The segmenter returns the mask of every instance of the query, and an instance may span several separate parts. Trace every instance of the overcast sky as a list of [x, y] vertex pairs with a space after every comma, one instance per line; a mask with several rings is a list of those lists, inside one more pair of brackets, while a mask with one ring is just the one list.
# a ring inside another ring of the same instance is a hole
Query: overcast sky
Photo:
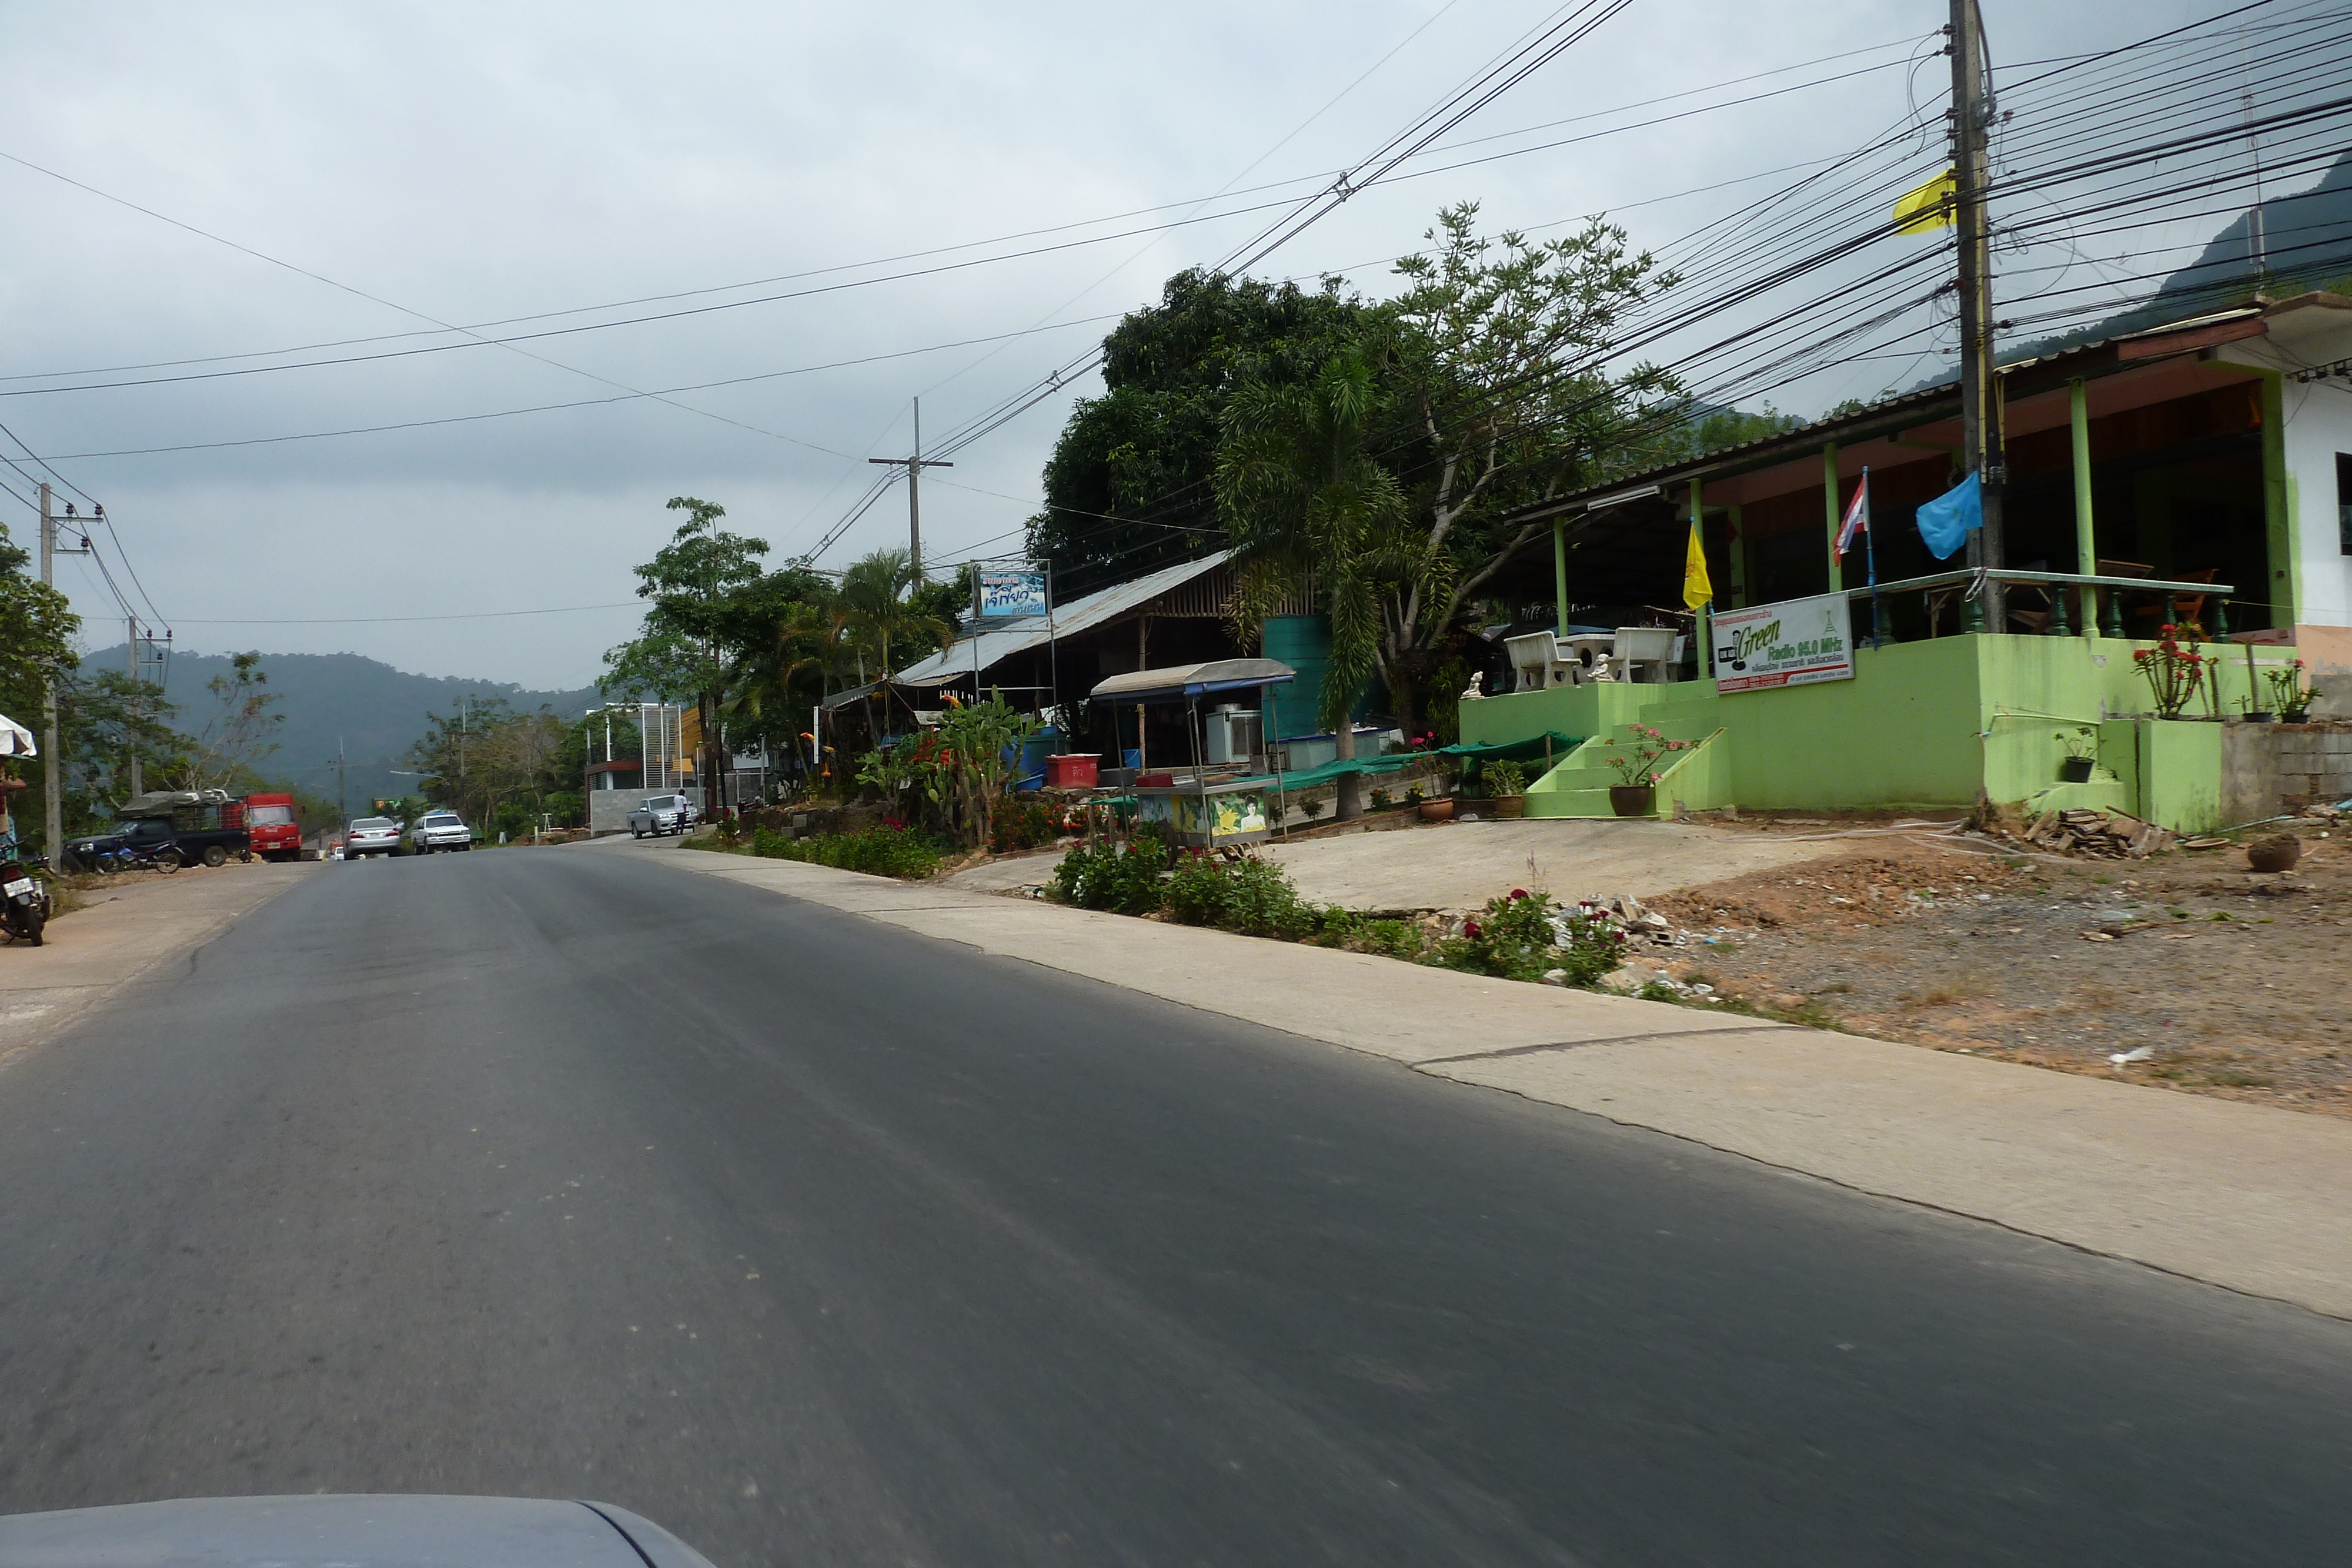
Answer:
[[[1370, 152], [1560, 8], [1538, 0], [1283, 5], [934, 6], [607, 5], [7, 5], [0, 180], [10, 236], [1, 266], [0, 421], [109, 510], [131, 562], [182, 649], [363, 653], [409, 670], [555, 687], [587, 684], [636, 618], [626, 607], [467, 620], [478, 612], [621, 604], [676, 519], [661, 504], [680, 492], [712, 498], [782, 558], [814, 546], [869, 483], [868, 455], [903, 455], [918, 395], [928, 443], [1077, 353], [1180, 267], [1220, 257], [1273, 215], [1264, 211], [1131, 232], [1301, 193]], [[1449, 164], [1853, 70], [1848, 80], [1370, 189], [1284, 248], [1261, 275], [1342, 273], [1375, 295], [1444, 202], [1477, 200], [1487, 225], [1543, 228], [1612, 210], [1641, 243], [1664, 245], [1765, 188], [1756, 176], [1844, 152], [1905, 117], [1907, 94], [1939, 116], [1946, 63], [1912, 57], [1946, 17], [1940, 0], [1640, 0], [1445, 140], [1450, 145], [1573, 120], [1423, 159]], [[1077, 382], [971, 448], [924, 487], [926, 555], [933, 563], [1014, 549]], [[2105, 47], [2221, 8], [2162, 0], [1987, 0], [1997, 60]], [[720, 304], [730, 308], [488, 347], [442, 330], [699, 290], [718, 291], [496, 328], [499, 337]], [[93, 645], [120, 642], [121, 622], [87, 561], [60, 567]], [[819, 564], [906, 538], [902, 492], [856, 523]], [[1871, 369], [1816, 377], [1780, 396], [1801, 413], [1878, 386]], [[595, 405], [352, 435], [148, 453], [593, 401]], [[1807, 68], [1628, 113], [1595, 114], [1790, 67]], [[1056, 244], [1066, 249], [886, 280], [891, 275]], [[0, 495], [0, 521], [29, 543], [26, 509]], [[359, 355], [358, 362], [232, 375], [218, 372]], [[195, 378], [68, 393], [60, 384]]]

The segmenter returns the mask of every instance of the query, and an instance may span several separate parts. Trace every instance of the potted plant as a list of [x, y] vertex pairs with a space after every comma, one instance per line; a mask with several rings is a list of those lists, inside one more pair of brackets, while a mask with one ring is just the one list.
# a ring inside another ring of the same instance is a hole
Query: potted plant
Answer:
[[2056, 736], [2066, 747], [2066, 756], [2060, 765], [2060, 780], [2068, 783], [2083, 783], [2091, 780], [2096, 756], [2097, 743], [2096, 732], [2089, 727], [2080, 727], [2071, 735], [2062, 730]]
[[2298, 724], [2306, 723], [2311, 704], [2321, 693], [2304, 683], [2305, 664], [2299, 657], [2286, 668], [2266, 672], [2265, 678], [2270, 686], [2278, 722]]
[[1518, 818], [1524, 815], [1527, 778], [1525, 768], [1518, 763], [1507, 760], [1497, 760], [1483, 764], [1481, 775], [1493, 802], [1494, 814], [1498, 818]]
[[1622, 783], [1609, 789], [1612, 809], [1618, 817], [1643, 817], [1654, 814], [1656, 776], [1655, 764], [1662, 758], [1692, 747], [1692, 742], [1669, 739], [1656, 729], [1637, 723], [1630, 727], [1632, 735], [1607, 761], [1618, 771]]

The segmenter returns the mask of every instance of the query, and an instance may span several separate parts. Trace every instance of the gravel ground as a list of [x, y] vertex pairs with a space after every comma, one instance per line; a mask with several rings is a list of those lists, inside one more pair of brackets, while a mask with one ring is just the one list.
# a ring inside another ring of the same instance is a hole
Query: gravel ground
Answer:
[[[2352, 1116], [2352, 1023], [2345, 1009], [2352, 964], [2352, 822], [2300, 824], [2305, 856], [2294, 873], [2252, 874], [2242, 851], [2174, 852], [2137, 862], [2028, 860], [1937, 850], [1906, 840], [1709, 884], [1653, 902], [1678, 924], [1701, 930], [1729, 926], [1742, 933], [1731, 942], [1675, 962], [1670, 971], [1748, 1006], [1885, 1039], [2328, 1113]], [[2118, 1068], [2109, 1058], [2145, 1047], [2147, 1057]]]

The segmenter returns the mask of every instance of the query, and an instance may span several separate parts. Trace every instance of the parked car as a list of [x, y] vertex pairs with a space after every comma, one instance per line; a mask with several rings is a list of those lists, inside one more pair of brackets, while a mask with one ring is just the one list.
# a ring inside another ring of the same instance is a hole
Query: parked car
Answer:
[[346, 832], [343, 848], [343, 859], [353, 860], [373, 856], [389, 856], [400, 853], [401, 825], [389, 818], [373, 817], [354, 821]]
[[440, 851], [466, 851], [471, 848], [472, 831], [456, 812], [432, 810], [421, 817], [408, 828], [408, 852], [413, 854], [426, 854]]
[[649, 834], [656, 836], [676, 832], [682, 833], [699, 821], [699, 814], [688, 798], [681, 794], [649, 796], [628, 813], [627, 822], [634, 836], [641, 838]]

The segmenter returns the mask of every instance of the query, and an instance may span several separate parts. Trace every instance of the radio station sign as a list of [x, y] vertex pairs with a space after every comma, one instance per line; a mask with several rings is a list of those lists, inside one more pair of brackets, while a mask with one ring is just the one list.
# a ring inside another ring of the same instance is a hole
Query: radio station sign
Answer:
[[1714, 671], [1719, 693], [1727, 694], [1853, 678], [1850, 601], [1841, 593], [1714, 613], [1711, 623]]
[[1041, 615], [1048, 612], [1045, 576], [1041, 572], [1001, 571], [981, 571], [979, 578], [979, 617], [1000, 618]]

